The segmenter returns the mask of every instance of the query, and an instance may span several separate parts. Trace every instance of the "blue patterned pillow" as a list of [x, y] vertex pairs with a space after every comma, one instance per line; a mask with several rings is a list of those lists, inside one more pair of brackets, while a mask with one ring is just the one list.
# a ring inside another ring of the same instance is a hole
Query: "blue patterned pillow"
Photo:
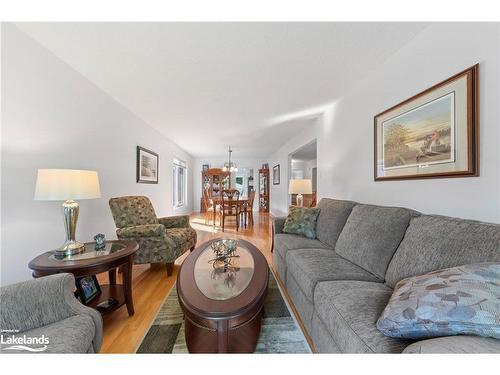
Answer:
[[500, 339], [500, 263], [483, 263], [460, 266], [436, 271], [423, 275], [407, 278], [397, 284], [388, 304], [377, 322], [377, 327], [384, 335], [397, 338], [420, 339], [434, 337], [456, 335], [475, 335]]

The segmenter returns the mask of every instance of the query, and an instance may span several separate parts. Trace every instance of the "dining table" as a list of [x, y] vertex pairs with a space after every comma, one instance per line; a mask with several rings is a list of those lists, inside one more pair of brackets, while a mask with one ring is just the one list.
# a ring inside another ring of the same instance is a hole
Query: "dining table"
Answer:
[[[241, 197], [237, 200], [233, 199], [225, 199], [224, 201], [227, 205], [234, 206], [238, 205], [240, 207], [245, 204], [249, 201], [248, 197]], [[212, 196], [210, 199], [212, 200], [214, 208], [218, 205], [222, 205], [222, 198], [219, 194], [219, 196]], [[216, 209], [214, 209], [213, 212], [213, 222], [215, 226], [216, 213]]]

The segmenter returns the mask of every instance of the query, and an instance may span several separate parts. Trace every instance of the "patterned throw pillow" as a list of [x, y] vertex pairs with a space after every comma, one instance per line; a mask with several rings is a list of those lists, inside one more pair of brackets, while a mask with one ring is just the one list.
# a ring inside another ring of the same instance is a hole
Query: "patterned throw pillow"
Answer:
[[423, 339], [433, 337], [457, 335], [475, 335], [500, 339], [500, 263], [483, 263], [460, 266], [436, 271], [423, 275], [404, 279], [397, 284], [388, 304], [377, 322], [377, 327], [384, 335], [397, 338]]
[[311, 239], [316, 239], [316, 223], [320, 210], [319, 208], [311, 208], [291, 206], [283, 228], [283, 232], [285, 233], [301, 235]]

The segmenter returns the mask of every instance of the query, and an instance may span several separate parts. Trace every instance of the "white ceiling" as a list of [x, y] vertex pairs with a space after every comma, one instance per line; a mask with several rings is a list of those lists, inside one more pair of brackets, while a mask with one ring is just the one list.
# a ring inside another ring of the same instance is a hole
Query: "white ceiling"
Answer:
[[235, 157], [266, 157], [304, 126], [310, 126], [311, 120], [272, 121], [288, 114], [333, 102], [378, 65], [382, 63], [423, 29], [427, 25], [422, 23], [17, 23], [18, 27], [51, 51], [142, 119], [171, 139], [194, 156], [224, 156], [229, 144], [233, 147]]

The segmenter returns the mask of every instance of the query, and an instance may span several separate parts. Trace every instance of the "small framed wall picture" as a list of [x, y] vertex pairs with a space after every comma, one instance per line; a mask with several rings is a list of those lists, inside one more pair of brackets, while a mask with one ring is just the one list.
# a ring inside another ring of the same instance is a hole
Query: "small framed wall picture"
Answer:
[[432, 178], [469, 177], [479, 176], [479, 131], [478, 108], [478, 64], [451, 77], [375, 116], [374, 121], [374, 181]]
[[202, 167], [202, 171], [208, 171], [210, 167], [209, 164], [203, 164]]
[[158, 184], [159, 157], [157, 153], [139, 146], [137, 146], [137, 156], [136, 165], [137, 183], [141, 183]]
[[273, 185], [279, 185], [280, 183], [280, 164], [279, 164], [273, 167]]
[[87, 304], [91, 301], [101, 293], [101, 289], [95, 275], [90, 275], [92, 276], [87, 276], [76, 279], [76, 287], [80, 298], [83, 304]]

